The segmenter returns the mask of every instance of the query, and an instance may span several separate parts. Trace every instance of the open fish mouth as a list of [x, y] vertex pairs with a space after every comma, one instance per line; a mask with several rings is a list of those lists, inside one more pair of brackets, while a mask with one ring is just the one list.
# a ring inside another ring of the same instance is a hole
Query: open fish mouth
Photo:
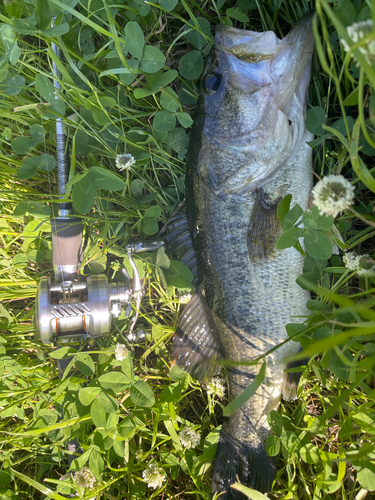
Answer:
[[280, 40], [272, 31], [261, 33], [231, 28], [221, 25], [217, 28], [215, 43], [216, 50], [226, 55], [229, 64], [228, 75], [233, 86], [244, 92], [251, 92], [257, 88], [265, 91], [268, 85], [277, 87], [275, 94], [279, 109], [288, 113], [289, 102], [302, 84], [305, 91], [308, 85], [303, 85], [304, 77], [308, 82], [310, 77], [309, 71], [314, 42], [311, 19], [313, 14], [309, 13], [302, 18], [288, 35]]

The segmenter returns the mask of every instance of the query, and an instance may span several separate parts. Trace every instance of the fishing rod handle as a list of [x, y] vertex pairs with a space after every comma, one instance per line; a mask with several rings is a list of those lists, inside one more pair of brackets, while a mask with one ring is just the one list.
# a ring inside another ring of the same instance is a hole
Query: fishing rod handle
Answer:
[[78, 272], [83, 259], [82, 252], [82, 220], [76, 217], [59, 217], [51, 219], [52, 243], [52, 259], [55, 276], [55, 282], [60, 283], [64, 281], [73, 281], [78, 279]]

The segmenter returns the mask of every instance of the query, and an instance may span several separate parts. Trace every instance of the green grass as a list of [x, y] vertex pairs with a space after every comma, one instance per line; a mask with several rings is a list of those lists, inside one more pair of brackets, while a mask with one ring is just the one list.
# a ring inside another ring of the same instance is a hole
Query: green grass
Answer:
[[[285, 36], [303, 13], [316, 7], [315, 31], [317, 44], [309, 93], [308, 127], [315, 133], [314, 170], [319, 177], [334, 173], [344, 175], [356, 188], [356, 204], [334, 220], [347, 250], [374, 256], [374, 182], [375, 71], [360, 51], [375, 35], [354, 46], [344, 29], [353, 23], [375, 17], [373, 3], [360, 0], [331, 3], [324, 0], [311, 1], [186, 1], [162, 0], [158, 2], [89, 0], [7, 0], [0, 8], [0, 296], [0, 498], [61, 498], [68, 492], [79, 498], [134, 499], [159, 498], [210, 498], [210, 477], [225, 401], [207, 393], [205, 386], [171, 365], [170, 342], [184, 301], [179, 299], [190, 290], [189, 273], [168, 272], [168, 261], [161, 262], [154, 253], [136, 257], [146, 290], [136, 328], [146, 332], [146, 343], [126, 345], [131, 353], [122, 364], [114, 360], [114, 344], [127, 342], [125, 335], [130, 320], [121, 315], [110, 336], [90, 345], [85, 353], [70, 350], [78, 369], [72, 377], [59, 380], [56, 358], [66, 353], [37, 341], [33, 322], [35, 295], [40, 277], [52, 275], [49, 217], [57, 205], [54, 132], [56, 116], [63, 116], [71, 148], [71, 182], [68, 194], [84, 221], [85, 274], [105, 272], [110, 280], [121, 280], [121, 267], [129, 267], [124, 246], [130, 241], [153, 240], [184, 199], [184, 161], [203, 62], [213, 40], [214, 26], [220, 22], [254, 30], [274, 30], [279, 37]], [[359, 276], [345, 268], [341, 253], [324, 259], [306, 256], [304, 285], [313, 293], [312, 315], [303, 330], [290, 326], [289, 333], [296, 335], [311, 358], [299, 386], [299, 401], [281, 404], [279, 413], [272, 413], [273, 436], [269, 442], [272, 454], [279, 454], [277, 478], [271, 498], [324, 500], [365, 498], [366, 490], [375, 490], [374, 391], [374, 277]], [[97, 479], [94, 489], [85, 491], [70, 478], [60, 481], [67, 468], [66, 444], [76, 436], [85, 452], [73, 462], [72, 471], [88, 465]], [[88, 173], [91, 166], [103, 169], [116, 187], [110, 191], [84, 181], [76, 174]], [[149, 489], [141, 476], [150, 463], [156, 463], [166, 477], [160, 488]], [[181, 444], [179, 432], [188, 424], [201, 433], [200, 445], [189, 450]], [[51, 91], [53, 60], [59, 65], [63, 90], [58, 106]], [[116, 169], [116, 155], [131, 153], [137, 162], [122, 173]], [[51, 47], [52, 40], [62, 48], [64, 62], [56, 60]], [[351, 55], [342, 50], [341, 38], [353, 46]], [[116, 387], [113, 372], [129, 377]], [[57, 13], [56, 28], [50, 32], [51, 17]], [[89, 398], [100, 393], [101, 406]]]

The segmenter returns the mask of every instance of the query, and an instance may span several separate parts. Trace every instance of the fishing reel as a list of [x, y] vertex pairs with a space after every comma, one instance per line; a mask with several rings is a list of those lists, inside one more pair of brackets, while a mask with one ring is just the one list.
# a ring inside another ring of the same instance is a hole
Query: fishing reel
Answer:
[[89, 276], [85, 282], [64, 281], [53, 285], [50, 278], [43, 278], [39, 285], [36, 301], [36, 324], [42, 343], [51, 343], [63, 337], [85, 337], [98, 338], [110, 330], [112, 317], [118, 317], [121, 311], [121, 306], [129, 304], [132, 290], [124, 286], [116, 284], [109, 284], [105, 275]]
[[[77, 275], [70, 265], [64, 273], [64, 266], [54, 264], [55, 272], [55, 283], [52, 283], [50, 278], [43, 278], [40, 282], [37, 293], [35, 322], [39, 336], [43, 343], [75, 341], [82, 341], [90, 338], [95, 339], [107, 334], [111, 328], [112, 318], [118, 318], [123, 308], [126, 308], [126, 316], [130, 317], [133, 301], [135, 306], [135, 312], [130, 322], [127, 336], [129, 340], [135, 340], [135, 336], [132, 332], [138, 317], [138, 312], [142, 296], [142, 289], [138, 270], [132, 258], [132, 253], [154, 251], [164, 244], [163, 242], [151, 242], [146, 244], [140, 243], [126, 246], [127, 253], [134, 275], [132, 287], [126, 269], [122, 270], [125, 280], [125, 284], [109, 283], [104, 274], [88, 276], [85, 281], [73, 280]], [[60, 280], [65, 275], [70, 279]]]

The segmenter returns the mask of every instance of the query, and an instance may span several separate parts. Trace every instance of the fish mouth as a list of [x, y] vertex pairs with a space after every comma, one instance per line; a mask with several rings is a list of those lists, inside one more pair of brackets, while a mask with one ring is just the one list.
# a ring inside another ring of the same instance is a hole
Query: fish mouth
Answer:
[[263, 59], [269, 59], [275, 55], [277, 38], [274, 32], [270, 31], [260, 33], [248, 30], [241, 30], [223, 25], [219, 25], [216, 29], [215, 43], [216, 47], [226, 52], [234, 55], [245, 62], [258, 62]]
[[312, 24], [313, 13], [309, 12], [303, 16], [290, 32], [281, 40], [271, 31], [260, 33], [247, 30], [241, 30], [220, 25], [217, 29], [215, 40], [216, 49], [226, 57], [228, 66], [229, 83], [237, 90], [248, 93], [257, 90], [266, 90], [267, 86], [272, 86], [273, 96], [279, 109], [287, 114], [291, 106], [291, 101], [295, 95], [300, 103], [304, 104], [306, 92], [310, 79], [311, 65], [314, 43]]
[[242, 61], [252, 63], [256, 63], [262, 60], [275, 58], [280, 52], [290, 46], [294, 59], [300, 66], [305, 64], [301, 59], [301, 55], [305, 53], [313, 53], [314, 41], [312, 26], [312, 20], [315, 12], [307, 12], [295, 25], [289, 33], [283, 38], [279, 39], [273, 31], [261, 32], [257, 32], [229, 27], [223, 24], [216, 26], [215, 44], [216, 48], [228, 54], [232, 54]]

